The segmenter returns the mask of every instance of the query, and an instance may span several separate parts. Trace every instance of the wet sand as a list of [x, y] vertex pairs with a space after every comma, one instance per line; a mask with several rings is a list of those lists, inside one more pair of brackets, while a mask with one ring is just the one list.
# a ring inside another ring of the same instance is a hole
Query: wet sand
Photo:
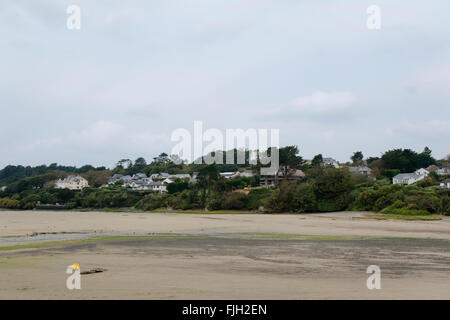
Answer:
[[[254, 214], [226, 215], [117, 213], [95, 212], [14, 212], [0, 211], [0, 238], [18, 237], [12, 242], [0, 242], [0, 246], [27, 243], [19, 237], [51, 233], [70, 240], [80, 233], [92, 234], [137, 235], [173, 233], [168, 237], [127, 237], [116, 239], [62, 243], [27, 249], [0, 251], [0, 299], [450, 299], [450, 218], [439, 221], [386, 221], [358, 219], [361, 213], [337, 213], [310, 215], [258, 215]], [[67, 266], [79, 262], [82, 271], [101, 268], [107, 271], [81, 276], [81, 290], [67, 290], [65, 283]], [[378, 265], [381, 269], [381, 290], [368, 290], [366, 286], [368, 265]]]

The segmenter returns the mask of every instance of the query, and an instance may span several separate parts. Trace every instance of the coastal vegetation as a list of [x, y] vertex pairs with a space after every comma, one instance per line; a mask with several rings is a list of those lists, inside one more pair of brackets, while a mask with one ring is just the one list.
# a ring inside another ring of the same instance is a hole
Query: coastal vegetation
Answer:
[[[379, 212], [392, 217], [404, 216], [415, 217], [436, 214], [450, 215], [450, 189], [436, 188], [440, 179], [447, 178], [431, 174], [425, 179], [415, 184], [406, 186], [395, 185], [391, 183], [392, 176], [399, 172], [407, 172], [429, 165], [439, 163], [431, 155], [431, 151], [427, 147], [421, 154], [407, 149], [388, 150], [381, 158], [369, 158], [364, 160], [361, 151], [355, 152], [351, 159], [354, 165], [364, 162], [373, 170], [371, 175], [352, 174], [346, 166], [337, 168], [323, 164], [323, 156], [318, 155], [308, 164], [299, 156], [297, 147], [280, 148], [280, 168], [287, 173], [289, 168], [302, 169], [306, 176], [300, 181], [282, 181], [275, 187], [259, 187], [258, 165], [243, 164], [237, 165], [175, 164], [165, 152], [157, 157], [148, 165], [142, 157], [134, 161], [123, 159], [111, 170], [101, 167], [86, 166], [79, 168], [54, 165], [34, 167], [9, 166], [0, 171], [0, 181], [7, 185], [0, 193], [0, 208], [15, 209], [33, 209], [40, 205], [61, 205], [70, 209], [108, 209], [131, 208], [135, 210], [152, 211], [169, 209], [173, 210], [214, 211], [232, 212], [238, 210], [267, 213], [296, 212], [300, 213], [351, 210]], [[161, 193], [129, 190], [120, 184], [105, 185], [109, 178], [113, 173], [128, 174], [143, 172], [149, 174], [163, 171], [171, 173], [189, 173], [198, 172], [196, 182], [180, 179], [168, 185], [167, 193]], [[54, 188], [51, 182], [71, 173], [78, 173], [88, 179], [91, 187], [78, 191]], [[220, 175], [222, 171], [246, 169], [255, 172], [255, 176], [226, 179]]]

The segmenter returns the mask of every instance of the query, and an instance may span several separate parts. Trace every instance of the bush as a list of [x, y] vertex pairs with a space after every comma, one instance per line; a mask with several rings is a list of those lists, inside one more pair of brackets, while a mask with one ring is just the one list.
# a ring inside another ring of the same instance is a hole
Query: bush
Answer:
[[426, 177], [426, 178], [416, 183], [416, 186], [424, 188], [427, 187], [432, 186], [436, 184], [434, 180], [430, 177]]
[[377, 191], [376, 191], [372, 189], [368, 189], [359, 193], [359, 194], [356, 198], [355, 202], [355, 206], [357, 209], [364, 210], [373, 210], [375, 203], [378, 199], [379, 195], [378, 195]]
[[272, 191], [272, 189], [264, 188], [262, 188], [258, 189], [251, 189], [248, 195], [247, 208], [250, 210], [255, 210], [260, 208], [260, 207], [265, 205], [265, 202], [268, 197]]
[[167, 186], [167, 190], [169, 194], [173, 194], [179, 192], [181, 192], [189, 188], [189, 182], [182, 180], [178, 179], [178, 180], [172, 183], [171, 183]]
[[213, 194], [209, 194], [207, 198], [206, 204], [206, 208], [209, 210], [219, 210], [223, 209], [223, 206], [222, 206], [225, 199], [224, 195], [221, 193], [215, 193]]
[[398, 200], [384, 210], [382, 211], [385, 213], [395, 214], [400, 215], [429, 215], [430, 213], [429, 211], [422, 209], [421, 209], [414, 203], [409, 203], [408, 205], [404, 202], [400, 200]]
[[160, 208], [164, 208], [168, 206], [168, 196], [164, 194], [150, 194], [145, 197], [138, 202], [135, 207], [139, 209], [148, 210], [154, 210]]
[[20, 206], [20, 201], [7, 198], [1, 198], [0, 201], [0, 208], [15, 209], [20, 209], [21, 205]]
[[286, 181], [282, 181], [277, 189], [276, 189], [267, 197], [263, 206], [271, 212], [296, 212], [298, 208], [297, 208], [296, 204], [292, 201], [295, 196], [295, 191], [298, 183]]
[[313, 181], [314, 194], [318, 200], [318, 204], [317, 206], [319, 211], [338, 211], [346, 209], [350, 203], [350, 193], [353, 189], [354, 183], [348, 171], [331, 168], [328, 168], [323, 170], [317, 175]]
[[226, 198], [223, 204], [223, 209], [235, 210], [239, 210], [246, 209], [246, 205], [248, 201], [247, 195], [245, 193], [239, 192], [231, 192]]
[[431, 214], [427, 211], [425, 210], [416, 209], [402, 208], [392, 208], [388, 207], [382, 212], [385, 213], [400, 215], [427, 215]]
[[441, 201], [437, 196], [433, 195], [419, 194], [421, 195], [415, 195], [406, 197], [405, 201], [406, 203], [415, 205], [415, 208], [428, 211], [429, 212], [433, 213], [437, 213], [441, 211]]
[[312, 185], [308, 183], [302, 183], [296, 187], [294, 195], [292, 200], [294, 204], [296, 211], [303, 212], [314, 212], [318, 210], [318, 205], [315, 193], [314, 194], [314, 189]]
[[389, 208], [394, 209], [398, 209], [406, 207], [405, 203], [404, 202], [400, 200], [396, 200]]

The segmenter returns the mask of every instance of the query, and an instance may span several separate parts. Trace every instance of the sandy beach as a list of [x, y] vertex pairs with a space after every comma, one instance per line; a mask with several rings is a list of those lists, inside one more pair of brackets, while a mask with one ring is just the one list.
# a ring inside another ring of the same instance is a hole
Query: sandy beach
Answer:
[[[121, 212], [86, 212], [0, 211], [0, 299], [450, 299], [450, 218], [444, 218], [439, 221], [403, 221], [362, 219], [363, 213], [348, 212], [300, 215], [141, 213]], [[81, 290], [67, 290], [65, 268], [74, 263], [80, 263], [81, 272], [98, 269], [104, 272], [81, 275]], [[368, 265], [377, 265], [381, 268], [382, 289], [369, 291], [366, 286]]]

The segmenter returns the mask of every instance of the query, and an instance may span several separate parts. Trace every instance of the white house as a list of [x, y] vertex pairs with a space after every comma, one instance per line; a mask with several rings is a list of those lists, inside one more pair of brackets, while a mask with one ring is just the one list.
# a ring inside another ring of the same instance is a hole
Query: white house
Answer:
[[436, 173], [439, 175], [450, 175], [450, 167], [445, 167], [441, 168], [440, 167], [437, 171], [436, 169]]
[[221, 172], [220, 175], [221, 176], [225, 178], [225, 179], [229, 179], [236, 175], [236, 172]]
[[55, 182], [55, 188], [60, 189], [78, 190], [82, 190], [84, 188], [89, 187], [89, 185], [88, 181], [84, 178], [80, 176], [68, 176], [68, 177], [64, 179], [60, 179]]
[[426, 178], [428, 176], [430, 172], [427, 170], [423, 168], [421, 168], [417, 170], [414, 172], [421, 175], [425, 175]]
[[334, 159], [329, 157], [325, 157], [327, 158], [323, 158], [323, 162], [324, 164], [332, 166], [336, 168], [340, 168], [340, 166], [337, 160]]
[[246, 171], [238, 172], [237, 171], [238, 177], [253, 177], [254, 175], [252, 171], [253, 170], [244, 170]]
[[409, 185], [417, 182], [424, 179], [425, 178], [429, 175], [429, 171], [425, 169], [422, 168], [417, 170], [413, 173], [409, 173], [399, 174], [394, 177], [393, 178], [393, 184], [404, 185]]
[[163, 183], [167, 184], [165, 185], [173, 183], [174, 181], [169, 178], [167, 178], [163, 180]]
[[444, 180], [444, 181], [440, 183], [440, 187], [443, 188], [445, 188], [450, 189], [450, 179], [448, 179]]
[[167, 184], [162, 182], [156, 181], [158, 182], [152, 182], [149, 184], [151, 189], [151, 191], [163, 193], [167, 192]]

